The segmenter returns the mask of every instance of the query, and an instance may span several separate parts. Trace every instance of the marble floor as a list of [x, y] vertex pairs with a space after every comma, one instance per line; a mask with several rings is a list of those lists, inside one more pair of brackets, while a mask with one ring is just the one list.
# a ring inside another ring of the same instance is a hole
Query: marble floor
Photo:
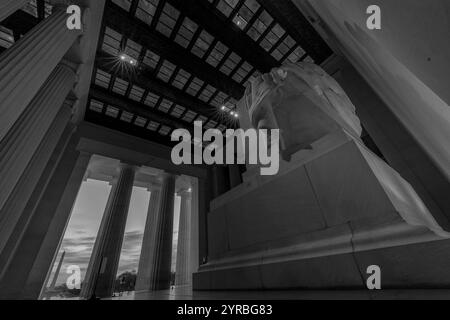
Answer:
[[300, 291], [223, 291], [192, 291], [192, 287], [176, 287], [169, 290], [150, 292], [142, 292], [126, 294], [120, 297], [113, 298], [113, 300], [376, 300], [415, 299], [450, 300], [450, 290], [381, 290], [377, 291], [359, 290], [348, 290], [324, 291], [320, 290]]

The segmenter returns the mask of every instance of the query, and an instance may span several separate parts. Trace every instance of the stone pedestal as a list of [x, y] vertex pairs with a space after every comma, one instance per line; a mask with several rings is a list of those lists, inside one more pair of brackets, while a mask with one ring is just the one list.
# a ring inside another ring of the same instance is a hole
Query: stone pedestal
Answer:
[[390, 167], [367, 149], [361, 142], [350, 137], [344, 132], [335, 132], [312, 144], [313, 149], [301, 151], [293, 156], [291, 162], [282, 162], [278, 176], [245, 175], [243, 184], [211, 202], [211, 211], [208, 216], [208, 263], [199, 267], [199, 272], [194, 275], [194, 290], [278, 289], [309, 288], [320, 289], [353, 288], [366, 288], [366, 268], [373, 264], [381, 266], [383, 287], [401, 288], [410, 287], [420, 288], [450, 286], [450, 276], [446, 267], [450, 262], [450, 255], [443, 248], [450, 248], [450, 235], [439, 226], [410, 185]]
[[191, 284], [191, 278], [192, 274], [191, 270], [190, 257], [191, 219], [191, 206], [192, 198], [191, 191], [187, 190], [178, 193], [181, 198], [180, 213], [180, 217], [178, 231], [178, 236], [177, 255], [176, 266], [175, 285], [179, 286], [183, 285], [187, 285]]
[[89, 299], [94, 295], [100, 298], [106, 298], [111, 297], [114, 289], [114, 283], [116, 278], [120, 255], [125, 229], [135, 174], [135, 167], [127, 164], [121, 164], [120, 172], [117, 178], [114, 182], [105, 210], [98, 235], [95, 243], [91, 259], [86, 274], [81, 293], [82, 298]]

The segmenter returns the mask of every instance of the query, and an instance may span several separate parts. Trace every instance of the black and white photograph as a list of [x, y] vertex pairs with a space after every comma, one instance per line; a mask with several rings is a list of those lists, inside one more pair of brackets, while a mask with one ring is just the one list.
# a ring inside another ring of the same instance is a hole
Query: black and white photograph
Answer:
[[40, 300], [49, 307], [68, 300], [80, 305], [106, 300], [118, 305], [143, 300], [168, 319], [238, 318], [262, 318], [280, 315], [283, 300], [293, 308], [308, 300], [450, 300], [450, 0], [0, 0], [0, 300]]

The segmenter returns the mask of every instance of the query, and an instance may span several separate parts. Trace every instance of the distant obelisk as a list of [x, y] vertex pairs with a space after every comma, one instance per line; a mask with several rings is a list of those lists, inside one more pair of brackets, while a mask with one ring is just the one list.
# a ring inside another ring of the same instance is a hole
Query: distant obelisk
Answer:
[[49, 288], [49, 290], [53, 290], [55, 289], [57, 280], [59, 276], [62, 265], [65, 255], [65, 253], [67, 252], [63, 251], [62, 255], [57, 268], [53, 279], [51, 284]]

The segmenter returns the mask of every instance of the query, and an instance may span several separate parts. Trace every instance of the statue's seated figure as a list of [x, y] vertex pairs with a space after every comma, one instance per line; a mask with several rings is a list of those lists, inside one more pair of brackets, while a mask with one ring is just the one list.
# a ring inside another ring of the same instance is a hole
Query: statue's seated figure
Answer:
[[280, 129], [280, 149], [284, 159], [289, 160], [291, 155], [302, 149], [311, 149], [311, 144], [330, 133], [343, 128], [347, 133], [358, 139], [361, 135], [362, 129], [353, 104], [338, 83], [321, 68], [313, 63], [300, 62], [295, 64], [291, 63], [282, 66], [253, 80], [247, 89], [244, 99], [253, 127], [259, 129]]

